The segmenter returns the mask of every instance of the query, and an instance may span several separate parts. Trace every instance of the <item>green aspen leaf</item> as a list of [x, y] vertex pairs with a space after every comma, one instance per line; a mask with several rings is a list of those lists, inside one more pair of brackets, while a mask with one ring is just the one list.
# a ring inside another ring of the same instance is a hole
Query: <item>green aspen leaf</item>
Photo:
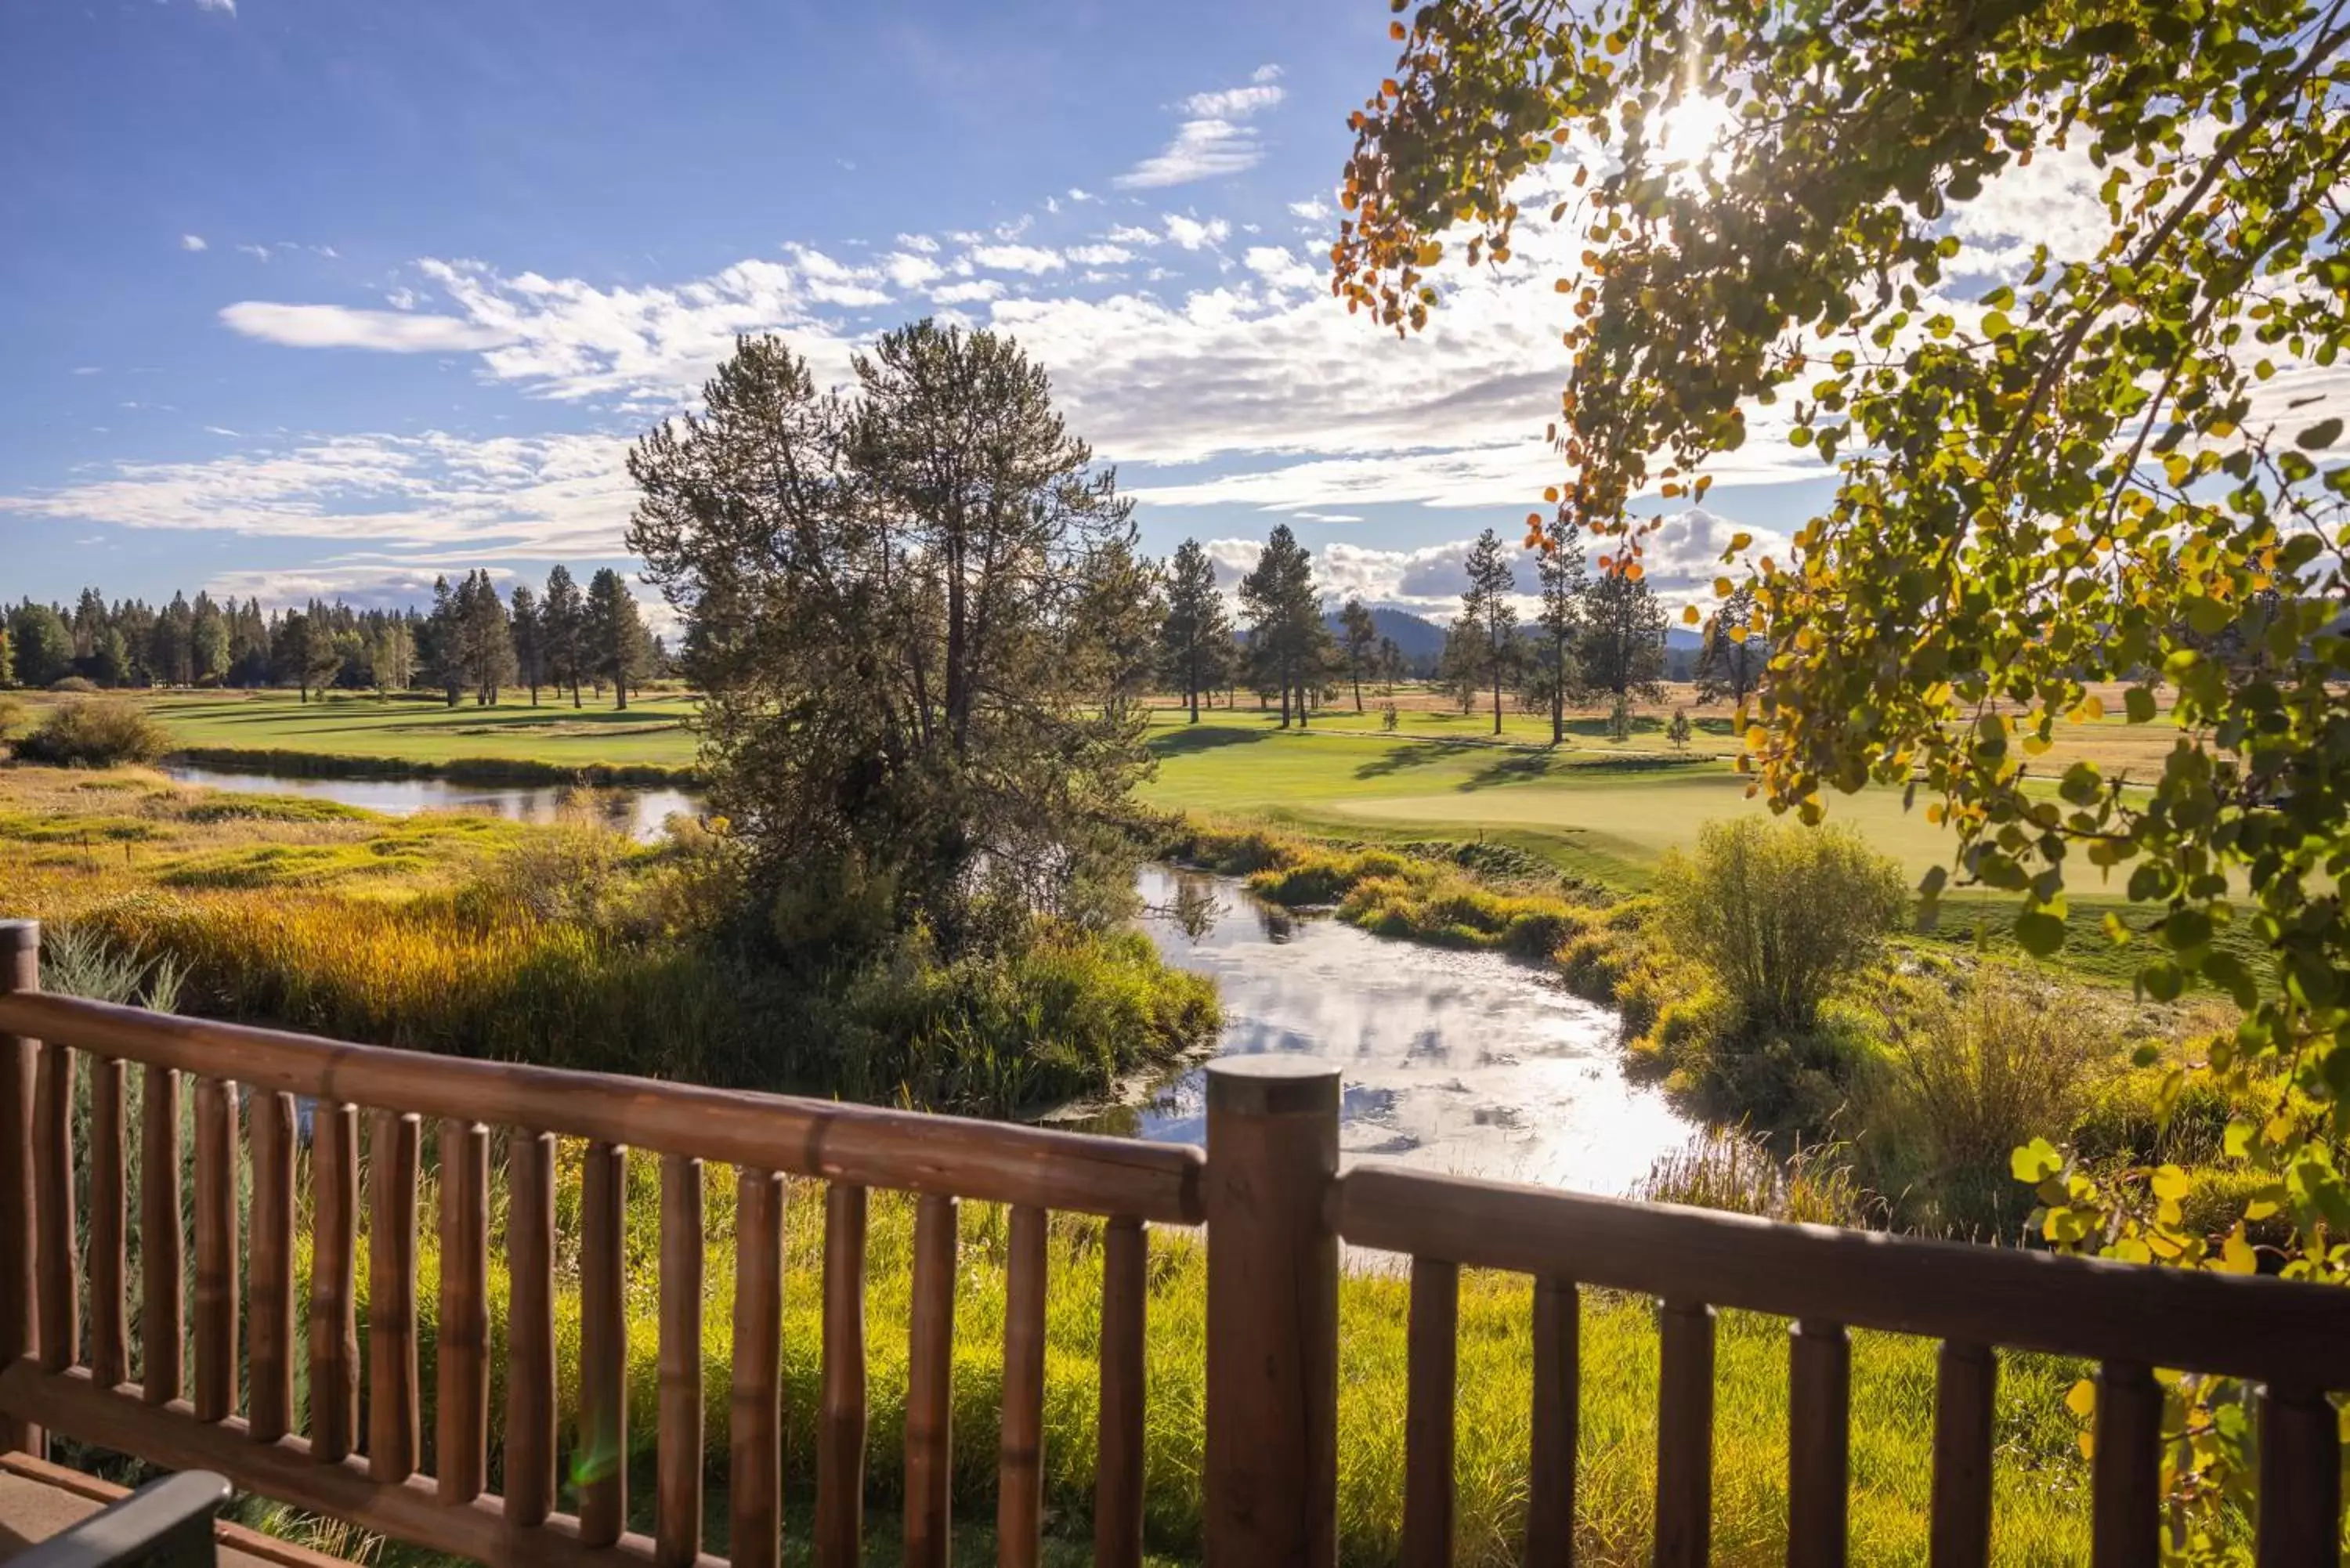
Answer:
[[2064, 941], [2065, 925], [2062, 919], [2042, 911], [2031, 910], [2017, 916], [2013, 931], [2019, 944], [2034, 956], [2045, 958], [2060, 950]]
[[2305, 451], [2321, 451], [2332, 448], [2340, 439], [2345, 426], [2342, 417], [2332, 417], [2303, 430], [2295, 438], [2295, 444]]
[[2157, 706], [2154, 693], [2147, 688], [2133, 685], [2126, 691], [2124, 698], [2126, 720], [2131, 723], [2140, 724], [2151, 722], [2156, 715]]

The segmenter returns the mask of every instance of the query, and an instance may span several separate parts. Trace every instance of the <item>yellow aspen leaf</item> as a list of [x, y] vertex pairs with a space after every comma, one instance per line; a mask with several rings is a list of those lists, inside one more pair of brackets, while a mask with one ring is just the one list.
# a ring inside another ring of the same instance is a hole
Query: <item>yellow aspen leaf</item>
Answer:
[[2239, 1223], [2223, 1241], [2216, 1267], [2219, 1272], [2240, 1274], [2251, 1274], [2257, 1272], [2258, 1262], [2255, 1251], [2247, 1239], [2242, 1225]]
[[2085, 1377], [2079, 1380], [2069, 1389], [2064, 1401], [2066, 1407], [2080, 1419], [2087, 1420], [2093, 1417], [2095, 1407], [2095, 1390], [2094, 1381]]
[[2174, 1164], [2168, 1164], [2157, 1168], [2150, 1179], [2150, 1187], [2156, 1197], [2164, 1201], [2181, 1201], [2189, 1193], [2191, 1184], [2189, 1178], [2182, 1168]]
[[1685, 607], [1681, 618], [1684, 623], [1692, 626], [1698, 625], [1701, 618], [1699, 608], [1693, 604]]
[[1554, 485], [1545, 487], [1544, 493], [1544, 498], [1546, 503], [1556, 504], [1560, 498], [1560, 493], [1558, 487]]
[[1443, 248], [1440, 242], [1433, 240], [1424, 240], [1417, 246], [1414, 253], [1414, 259], [1417, 265], [1423, 267], [1434, 265], [1440, 259]]
[[1746, 532], [1740, 532], [1732, 535], [1727, 549], [1732, 552], [1742, 550], [1750, 546], [1752, 542], [1752, 535]]
[[1728, 597], [1734, 590], [1731, 581], [1728, 576], [1722, 576], [1716, 578], [1713, 583], [1713, 592], [1717, 597]]
[[1627, 580], [1637, 582], [1641, 580], [1645, 575], [1643, 567], [1638, 561], [1627, 563], [1623, 569], [1623, 574]]

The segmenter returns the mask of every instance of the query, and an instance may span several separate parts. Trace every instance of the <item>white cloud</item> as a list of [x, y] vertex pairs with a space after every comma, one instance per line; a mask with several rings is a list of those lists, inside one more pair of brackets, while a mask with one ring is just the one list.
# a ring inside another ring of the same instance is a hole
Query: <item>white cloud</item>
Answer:
[[896, 243], [903, 250], [927, 254], [935, 254], [940, 248], [939, 242], [934, 238], [926, 234], [901, 234], [896, 235]]
[[191, 233], [182, 234], [179, 241], [180, 248], [187, 252], [197, 253], [209, 249], [206, 240], [201, 235]]
[[1326, 219], [1332, 215], [1330, 207], [1318, 198], [1287, 202], [1287, 210], [1293, 214], [1303, 219], [1318, 222]]
[[415, 291], [404, 286], [397, 286], [385, 293], [385, 301], [398, 310], [405, 311], [413, 310], [421, 301], [421, 297]]
[[1286, 95], [1281, 87], [1267, 84], [1198, 93], [1187, 98], [1181, 105], [1184, 112], [1196, 117], [1222, 120], [1243, 119], [1261, 110], [1278, 105]]
[[246, 242], [238, 244], [234, 248], [239, 252], [266, 263], [271, 257], [271, 248], [265, 244]]
[[1110, 228], [1102, 237], [1110, 243], [1130, 245], [1154, 245], [1159, 243], [1162, 237], [1159, 232], [1150, 228], [1120, 223]]
[[221, 321], [242, 335], [296, 348], [352, 348], [406, 353], [444, 353], [476, 351], [494, 348], [512, 339], [494, 327], [452, 317], [319, 305], [292, 305], [245, 300], [222, 308]]
[[1124, 246], [1109, 244], [1093, 244], [1068, 247], [1064, 254], [1070, 262], [1086, 266], [1114, 266], [1131, 262], [1134, 254]]
[[1068, 199], [1074, 202], [1083, 203], [1097, 199], [1092, 193], [1079, 187], [1070, 187], [1066, 193]]
[[902, 290], [914, 290], [941, 276], [944, 271], [938, 264], [923, 254], [901, 251], [886, 257], [881, 265], [890, 282]]
[[1220, 244], [1230, 235], [1230, 223], [1221, 218], [1201, 221], [1182, 214], [1164, 214], [1166, 237], [1185, 250], [1197, 250]]
[[1319, 269], [1279, 246], [1252, 246], [1244, 254], [1244, 264], [1274, 288], [1318, 288], [1323, 281], [1323, 275]]
[[983, 279], [958, 283], [932, 289], [930, 294], [931, 299], [941, 304], [964, 304], [989, 301], [1001, 296], [1005, 290], [999, 280]]
[[236, 16], [236, 8], [235, 0], [195, 0], [198, 10], [213, 12], [225, 15], [233, 18]]
[[1154, 189], [1241, 172], [1262, 161], [1265, 150], [1253, 127], [1245, 123], [1253, 116], [1284, 101], [1284, 89], [1274, 84], [1280, 67], [1267, 65], [1253, 74], [1252, 85], [1196, 93], [1183, 99], [1179, 109], [1186, 115], [1164, 150], [1114, 178], [1113, 183], [1122, 189]]
[[875, 286], [879, 276], [877, 269], [868, 266], [852, 266], [810, 247], [795, 244], [785, 247], [795, 260], [807, 298], [817, 303], [852, 308], [887, 304], [892, 296]]
[[380, 563], [401, 552], [431, 551], [435, 564], [467, 558], [611, 559], [626, 554], [621, 537], [634, 493], [625, 471], [626, 443], [606, 436], [577, 435], [474, 440], [432, 431], [422, 435], [310, 436], [203, 462], [120, 463], [108, 477], [0, 498], [0, 511], [151, 529], [224, 531], [269, 536], [342, 539], [365, 545]]
[[102, 368], [96, 366], [77, 366], [71, 370], [71, 374], [78, 377], [94, 376], [102, 373]]
[[968, 252], [970, 259], [979, 265], [994, 270], [1015, 271], [1035, 275], [1062, 269], [1067, 264], [1061, 254], [1049, 249], [1021, 244], [976, 245]]

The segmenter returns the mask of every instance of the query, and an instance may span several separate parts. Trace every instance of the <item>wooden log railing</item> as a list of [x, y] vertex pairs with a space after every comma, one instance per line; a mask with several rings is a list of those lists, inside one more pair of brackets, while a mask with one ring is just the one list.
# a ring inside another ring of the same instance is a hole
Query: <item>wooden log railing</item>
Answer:
[[[868, 1191], [916, 1196], [906, 1409], [906, 1559], [947, 1562], [959, 1200], [1008, 1208], [997, 1525], [1001, 1562], [1032, 1565], [1041, 1553], [1047, 1213], [1103, 1218], [1095, 1561], [1139, 1564], [1143, 1548], [1144, 1346], [1150, 1225], [1207, 1226], [1204, 1546], [1217, 1568], [1336, 1563], [1340, 1243], [1403, 1255], [1410, 1263], [1401, 1553], [1413, 1565], [1451, 1561], [1460, 1270], [1503, 1269], [1533, 1277], [1526, 1561], [1564, 1565], [1575, 1555], [1580, 1302], [1590, 1288], [1648, 1295], [1660, 1304], [1655, 1562], [1669, 1568], [1709, 1561], [1716, 1309], [1789, 1319], [1788, 1563], [1806, 1568], [1846, 1563], [1852, 1328], [1940, 1341], [1928, 1553], [1934, 1568], [1988, 1563], [1992, 1542], [1993, 1396], [2002, 1350], [2079, 1356], [2099, 1365], [2089, 1524], [2095, 1568], [2155, 1563], [2159, 1546], [2160, 1368], [2225, 1375], [2260, 1385], [2258, 1554], [2262, 1566], [2336, 1563], [2342, 1524], [2338, 1393], [2350, 1389], [2350, 1291], [1833, 1230], [1337, 1161], [1338, 1074], [1301, 1057], [1237, 1058], [1209, 1070], [1206, 1155], [1195, 1149], [519, 1065], [431, 1057], [38, 994], [31, 926], [0, 922], [0, 1446], [36, 1447], [47, 1429], [172, 1468], [216, 1469], [249, 1490], [489, 1564], [714, 1564], [703, 1543], [703, 1162], [736, 1168], [733, 1351], [725, 1375], [731, 1561], [768, 1568], [782, 1561], [780, 1329], [786, 1175], [825, 1181], [821, 1389], [810, 1535], [819, 1564], [856, 1563], [864, 1534]], [[623, 1198], [629, 1158], [660, 1161], [653, 1532], [629, 1528]], [[419, 1425], [416, 1231], [426, 1120], [440, 1167], [437, 1416], [428, 1476]], [[554, 1324], [558, 1134], [578, 1152], [579, 1359], [576, 1408], [558, 1410]], [[488, 1453], [491, 1128], [504, 1129], [507, 1334], [503, 1454]], [[182, 1078], [192, 1076], [194, 1311], [182, 1324]], [[309, 1318], [297, 1326], [291, 1271], [303, 1211], [311, 1225]], [[369, 1251], [366, 1367], [360, 1366], [354, 1272], [363, 1202]], [[144, 1089], [135, 1195], [122, 1087], [134, 1062]], [[89, 1148], [73, 1148], [77, 1079], [90, 1085]], [[556, 1472], [564, 1433], [572, 1435], [571, 1514]], [[90, 1213], [76, 1212], [76, 1153], [85, 1156]], [[307, 1360], [307, 1423], [294, 1397], [296, 1357]]]
[[[999, 1531], [1003, 1563], [1033, 1564], [1041, 1555], [1046, 1217], [1056, 1210], [1105, 1219], [1097, 1561], [1138, 1564], [1142, 1552], [1143, 1337], [1150, 1225], [1197, 1225], [1203, 1216], [1200, 1150], [888, 1110], [392, 1051], [39, 994], [34, 926], [0, 921], [0, 1449], [37, 1447], [52, 1432], [175, 1469], [215, 1469], [247, 1490], [426, 1547], [494, 1564], [716, 1564], [704, 1547], [703, 1163], [733, 1165], [739, 1184], [726, 1441], [731, 1562], [768, 1568], [781, 1562], [783, 1226], [786, 1176], [826, 1181], [823, 1375], [813, 1536], [820, 1564], [854, 1564], [864, 1544], [866, 1194], [875, 1189], [916, 1194], [915, 1384], [907, 1427], [907, 1562], [947, 1562], [957, 1201], [972, 1199], [1010, 1208]], [[658, 1393], [650, 1534], [632, 1532], [628, 1468], [626, 1166], [634, 1158], [659, 1161]], [[581, 1317], [577, 1406], [559, 1411], [555, 1326], [558, 1136], [580, 1161], [577, 1264]], [[504, 1450], [494, 1469], [488, 1446], [493, 1303], [489, 1298], [493, 1128], [504, 1131], [507, 1296]], [[431, 1450], [421, 1425], [418, 1224], [434, 1225], [439, 1258]], [[144, 1074], [135, 1204], [123, 1087], [129, 1064]], [[307, 1210], [311, 1247], [308, 1320], [296, 1322], [298, 1218]], [[438, 1213], [419, 1215], [426, 1148], [436, 1152]], [[92, 1094], [88, 1148], [74, 1147], [77, 1080]], [[192, 1253], [182, 1231], [182, 1155], [192, 1155]], [[565, 1513], [556, 1466], [568, 1433], [577, 1513]], [[181, 1303], [192, 1257], [194, 1289], [182, 1362]], [[298, 1422], [297, 1358], [307, 1363], [307, 1422]], [[367, 1247], [366, 1311], [358, 1312], [357, 1248]], [[77, 1161], [88, 1170], [88, 1215], [76, 1210]], [[192, 1104], [192, 1149], [182, 1149], [182, 1098]], [[124, 1267], [133, 1238], [142, 1267], [135, 1281]]]

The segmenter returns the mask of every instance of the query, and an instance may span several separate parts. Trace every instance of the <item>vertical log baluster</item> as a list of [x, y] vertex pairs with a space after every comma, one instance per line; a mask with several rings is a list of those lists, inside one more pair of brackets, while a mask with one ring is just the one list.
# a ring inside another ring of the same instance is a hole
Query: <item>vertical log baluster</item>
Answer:
[[1142, 1558], [1147, 1302], [1148, 1293], [1149, 1231], [1139, 1220], [1118, 1217], [1107, 1221], [1104, 1232], [1094, 1557], [1097, 1568], [1139, 1568]]
[[370, 1197], [368, 1406], [369, 1474], [378, 1484], [397, 1484], [414, 1475], [419, 1462], [419, 1376], [416, 1333], [416, 1215], [421, 1122], [417, 1115], [379, 1110], [372, 1115], [369, 1157]]
[[1980, 1568], [1989, 1561], [1991, 1493], [1991, 1464], [1996, 1357], [1987, 1346], [1946, 1341], [1939, 1351], [1929, 1549], [1929, 1568]]
[[35, 1167], [34, 1199], [37, 1235], [36, 1268], [38, 1360], [45, 1371], [60, 1372], [77, 1364], [79, 1350], [78, 1274], [77, 1218], [75, 1210], [73, 1113], [76, 1064], [74, 1053], [62, 1044], [50, 1041], [40, 1046], [36, 1071]]
[[184, 1384], [185, 1287], [182, 1122], [182, 1093], [180, 1075], [171, 1068], [150, 1064], [143, 1069], [140, 1241], [141, 1276], [140, 1334], [143, 1396], [147, 1404], [161, 1406], [181, 1397]]
[[485, 1487], [489, 1382], [490, 1316], [486, 1293], [486, 1262], [489, 1215], [488, 1183], [488, 1131], [483, 1124], [444, 1120], [440, 1129], [440, 1282], [436, 1350], [435, 1469], [437, 1501], [451, 1506], [471, 1503]]
[[861, 1552], [863, 1464], [866, 1428], [865, 1261], [868, 1198], [864, 1189], [835, 1182], [827, 1188], [825, 1237], [821, 1409], [819, 1414], [815, 1543], [817, 1568], [855, 1568]]
[[2162, 1395], [2150, 1369], [2135, 1364], [2106, 1363], [2098, 1372], [2092, 1469], [2092, 1568], [2156, 1568], [2159, 1558], [2160, 1502], [2159, 1487]]
[[1710, 1557], [1712, 1407], [1715, 1351], [1715, 1315], [1711, 1306], [1700, 1303], [1668, 1302], [1661, 1311], [1656, 1564], [1660, 1568], [1703, 1568]]
[[194, 1411], [199, 1421], [218, 1422], [235, 1413], [239, 1378], [237, 1335], [239, 1283], [238, 1146], [238, 1085], [228, 1081], [199, 1078], [195, 1096], [195, 1294], [193, 1322]]
[[1047, 1247], [1047, 1216], [1042, 1209], [1022, 1206], [1011, 1209], [1008, 1232], [1002, 1411], [1000, 1430], [997, 1524], [1000, 1563], [1005, 1568], [1036, 1568], [1041, 1551]]
[[1789, 1530], [1787, 1561], [1790, 1568], [1846, 1568], [1848, 1533], [1850, 1361], [1848, 1334], [1840, 1324], [1804, 1319], [1792, 1325], [1790, 1340], [1790, 1379]]
[[509, 1191], [505, 1246], [510, 1284], [504, 1490], [505, 1517], [511, 1524], [528, 1528], [543, 1524], [553, 1511], [556, 1494], [556, 1362], [553, 1288], [556, 1140], [552, 1134], [515, 1132], [507, 1141]]
[[950, 1529], [951, 1369], [959, 1205], [951, 1197], [927, 1193], [918, 1199], [914, 1235], [905, 1429], [905, 1472], [904, 1561], [908, 1568], [943, 1568], [950, 1559]]
[[88, 1178], [90, 1200], [88, 1268], [90, 1362], [93, 1383], [109, 1391], [123, 1384], [129, 1377], [129, 1339], [126, 1304], [128, 1172], [125, 1123], [126, 1064], [118, 1059], [94, 1057], [91, 1063], [91, 1144]]
[[730, 1389], [730, 1559], [733, 1568], [778, 1568], [781, 1559], [781, 1327], [784, 1179], [773, 1172], [744, 1168], [739, 1172], [736, 1213], [736, 1273]]
[[2261, 1397], [2257, 1568], [2333, 1568], [2338, 1563], [2342, 1511], [2342, 1461], [2338, 1413], [2324, 1394], [2313, 1390], [2269, 1386]]
[[1457, 1386], [1459, 1267], [1447, 1261], [1417, 1257], [1412, 1260], [1407, 1334], [1407, 1399], [1401, 1561], [1408, 1565], [1442, 1568], [1451, 1563], [1455, 1507], [1455, 1412]]
[[1535, 1281], [1533, 1306], [1533, 1399], [1526, 1559], [1530, 1568], [1570, 1568], [1574, 1552], [1576, 1451], [1579, 1411], [1579, 1290], [1572, 1281], [1544, 1277]]
[[250, 1253], [251, 1289], [247, 1315], [247, 1353], [250, 1366], [249, 1434], [257, 1442], [275, 1442], [291, 1429], [293, 1418], [295, 1297], [293, 1262], [295, 1233], [296, 1107], [290, 1093], [259, 1093], [251, 1107], [252, 1189]]
[[589, 1546], [608, 1546], [619, 1539], [626, 1526], [627, 1325], [623, 1285], [625, 1261], [624, 1220], [626, 1148], [591, 1141], [584, 1153], [580, 1268], [581, 1323], [579, 1436], [576, 1448], [580, 1539]]
[[356, 1449], [359, 1440], [359, 1376], [355, 1285], [355, 1248], [358, 1225], [359, 1114], [354, 1106], [321, 1101], [312, 1107], [313, 1243], [309, 1320], [309, 1435], [312, 1458], [321, 1463], [338, 1463]]
[[[37, 1042], [25, 1037], [0, 1033], [0, 1366], [34, 1353], [38, 1344], [38, 1308], [36, 1292], [35, 1137]], [[0, 920], [0, 994], [38, 992], [39, 925], [30, 920]], [[0, 1414], [0, 1449], [23, 1449], [37, 1456], [47, 1450], [42, 1430], [19, 1417]]]
[[1338, 1243], [1326, 1205], [1337, 1168], [1340, 1075], [1329, 1064], [1281, 1053], [1221, 1058], [1206, 1066], [1206, 1160], [1202, 1193], [1207, 1228], [1206, 1407], [1201, 1493], [1205, 1556], [1221, 1563], [1305, 1563], [1326, 1568], [1336, 1560], [1337, 1462]]
[[659, 1288], [660, 1331], [657, 1350], [659, 1400], [657, 1434], [656, 1568], [693, 1568], [701, 1548], [704, 1428], [702, 1345], [703, 1313], [703, 1165], [700, 1159], [673, 1154], [664, 1157], [661, 1168], [661, 1233]]

